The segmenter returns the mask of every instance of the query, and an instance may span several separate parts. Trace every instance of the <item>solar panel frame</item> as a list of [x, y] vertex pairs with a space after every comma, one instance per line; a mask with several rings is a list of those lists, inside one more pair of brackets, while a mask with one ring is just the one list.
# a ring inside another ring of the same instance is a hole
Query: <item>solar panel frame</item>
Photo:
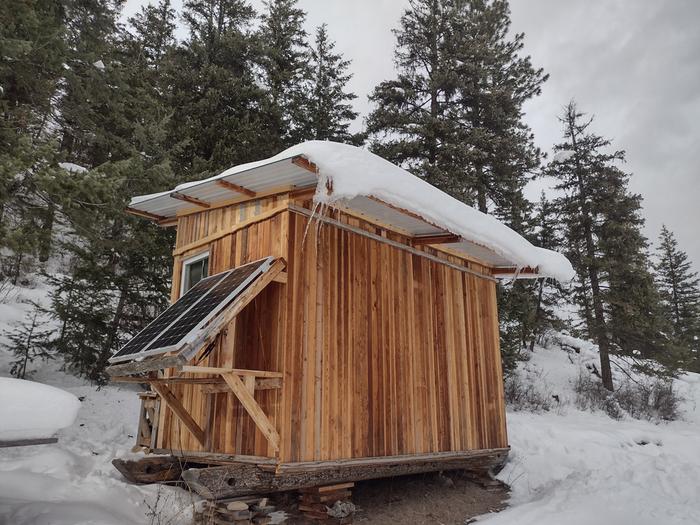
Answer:
[[[233, 300], [254, 281], [270, 269], [275, 257], [269, 257], [256, 261], [250, 262], [222, 273], [222, 278], [213, 287], [179, 316], [145, 346], [141, 352], [117, 356], [121, 349], [108, 361], [112, 364], [140, 359], [146, 357], [165, 353], [182, 348], [194, 339], [198, 331], [216, 316]], [[218, 287], [232, 273], [244, 266], [252, 265], [258, 263], [257, 268], [242, 282], [223, 299], [216, 304], [208, 314], [181, 338], [178, 342], [173, 345], [149, 349], [160, 338], [183, 317], [200, 303], [207, 295]]]
[[[160, 314], [150, 323], [113, 354], [108, 362], [117, 362], [130, 359], [130, 356], [134, 356], [139, 355], [150, 347], [152, 343], [164, 333], [194, 306], [198, 304], [207, 295], [224, 279], [225, 279], [230, 271], [229, 271], [204, 278], [179, 298], [179, 299]], [[181, 311], [177, 310], [191, 294], [195, 294], [196, 298], [191, 304]], [[141, 343], [140, 339], [144, 339], [145, 336], [145, 340], [138, 350], [125, 353], [123, 352], [136, 342]], [[169, 319], [164, 326], [158, 326], [171, 312], [176, 312], [175, 317]], [[196, 294], [202, 287], [207, 285], [207, 283], [214, 283], [210, 286], [206, 287], [204, 293]]]

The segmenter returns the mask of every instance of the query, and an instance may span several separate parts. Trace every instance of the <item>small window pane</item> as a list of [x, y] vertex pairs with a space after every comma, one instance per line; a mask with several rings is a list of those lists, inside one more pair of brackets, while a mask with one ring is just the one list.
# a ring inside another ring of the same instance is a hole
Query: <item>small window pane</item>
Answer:
[[208, 276], [208, 256], [190, 263], [185, 263], [183, 279], [184, 279], [183, 294], [198, 282]]

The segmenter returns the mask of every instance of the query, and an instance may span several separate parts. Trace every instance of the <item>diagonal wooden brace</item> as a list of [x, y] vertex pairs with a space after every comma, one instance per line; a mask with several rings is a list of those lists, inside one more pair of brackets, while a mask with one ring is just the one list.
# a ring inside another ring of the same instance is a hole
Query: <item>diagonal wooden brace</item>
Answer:
[[175, 415], [185, 426], [195, 438], [202, 446], [206, 446], [206, 438], [205, 433], [192, 417], [186, 410], [182, 404], [168, 387], [162, 383], [152, 383], [151, 388], [158, 393], [162, 400], [172, 411]]
[[245, 409], [266, 438], [275, 452], [279, 452], [280, 437], [274, 426], [269, 420], [260, 406], [255, 400], [250, 390], [239, 377], [234, 373], [222, 373], [221, 376]]

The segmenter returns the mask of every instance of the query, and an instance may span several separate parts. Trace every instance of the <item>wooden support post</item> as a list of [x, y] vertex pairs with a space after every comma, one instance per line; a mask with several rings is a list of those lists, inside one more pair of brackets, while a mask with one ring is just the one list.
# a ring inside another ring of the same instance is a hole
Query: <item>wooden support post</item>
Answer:
[[196, 422], [173, 393], [165, 384], [159, 383], [152, 383], [151, 388], [160, 395], [162, 400], [173, 412], [202, 446], [206, 446], [206, 438], [205, 433]]
[[238, 369], [214, 367], [185, 365], [180, 368], [183, 373], [195, 373], [218, 374], [224, 374], [231, 373], [240, 376], [246, 376], [270, 378], [280, 378], [284, 375], [280, 372], [264, 371], [258, 370]]
[[252, 197], [256, 197], [256, 192], [244, 187], [228, 181], [221, 179], [216, 180], [216, 184], [226, 189]]
[[205, 208], [210, 208], [211, 204], [191, 196], [177, 192], [173, 192], [168, 195], [172, 198], [186, 202]]
[[416, 246], [422, 245], [439, 244], [443, 244], [456, 243], [461, 240], [460, 236], [452, 234], [448, 232], [447, 233], [435, 234], [416, 236], [412, 237], [411, 240], [412, 244]]
[[287, 272], [280, 272], [274, 279], [273, 277], [273, 281], [278, 283], [285, 284], [288, 282], [288, 276]]
[[279, 444], [280, 438], [275, 428], [272, 424], [247, 387], [235, 373], [225, 373], [221, 375], [253, 420], [257, 426], [265, 436], [275, 452], [279, 452]]
[[315, 163], [311, 162], [306, 158], [302, 156], [297, 156], [292, 159], [292, 163], [315, 174], [319, 173], [318, 172], [318, 168]]
[[129, 214], [149, 219], [154, 220], [159, 222], [167, 220], [167, 217], [162, 216], [148, 212], [129, 207], [125, 208], [125, 210]]
[[[257, 379], [253, 378], [255, 381], [254, 390], [268, 390], [281, 388], [282, 384], [281, 378], [265, 378]], [[202, 389], [202, 393], [207, 394], [227, 393], [231, 391], [227, 384], [212, 383], [210, 384], [203, 384]], [[249, 376], [244, 376], [245, 378]], [[221, 379], [222, 383], [223, 379]]]
[[244, 376], [243, 379], [243, 383], [246, 388], [251, 395], [252, 396], [254, 396], [256, 380], [254, 376]]

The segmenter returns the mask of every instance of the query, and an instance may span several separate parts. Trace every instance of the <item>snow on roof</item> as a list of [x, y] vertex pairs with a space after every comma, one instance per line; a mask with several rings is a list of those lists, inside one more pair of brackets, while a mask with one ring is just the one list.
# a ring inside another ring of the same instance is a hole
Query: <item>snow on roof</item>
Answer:
[[0, 441], [49, 438], [53, 436], [58, 430], [70, 426], [74, 421], [81, 405], [79, 400], [72, 394], [63, 390], [41, 383], [11, 378], [0, 377], [0, 422]]
[[88, 169], [84, 167], [74, 163], [68, 162], [61, 162], [57, 164], [61, 168], [69, 172], [78, 173], [83, 173], [88, 171]]
[[[148, 203], [166, 201], [174, 193], [196, 190], [203, 192], [205, 187], [220, 179], [238, 182], [259, 170], [265, 179], [275, 176], [271, 170], [276, 163], [302, 156], [319, 168], [317, 176], [306, 172], [306, 179], [293, 179], [298, 185], [316, 186], [315, 201], [322, 204], [351, 206], [358, 197], [371, 197], [419, 216], [432, 225], [442, 228], [472, 243], [493, 251], [515, 268], [537, 267], [539, 276], [554, 278], [561, 281], [570, 281], [575, 274], [569, 261], [562, 254], [533, 246], [530, 242], [492, 216], [483, 213], [459, 201], [402, 168], [362, 148], [328, 141], [310, 141], [293, 146], [270, 158], [233, 167], [209, 179], [181, 184], [172, 191], [134, 197], [129, 206], [145, 211], [164, 210], [173, 215], [175, 208], [149, 207]], [[278, 179], [292, 180], [291, 175], [277, 175]], [[269, 170], [262, 174], [263, 168]]]

